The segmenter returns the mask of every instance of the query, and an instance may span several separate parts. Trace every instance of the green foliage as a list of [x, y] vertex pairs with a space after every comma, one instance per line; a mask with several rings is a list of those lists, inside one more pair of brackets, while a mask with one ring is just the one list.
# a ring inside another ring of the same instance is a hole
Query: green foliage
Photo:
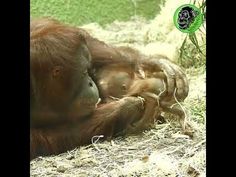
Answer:
[[203, 43], [204, 44], [200, 45], [198, 44], [198, 40], [195, 33], [194, 33], [190, 35], [187, 35], [183, 42], [181, 47], [180, 50], [180, 55], [178, 63], [180, 63], [183, 67], [187, 68], [192, 67], [196, 67], [205, 66], [206, 62], [206, 49], [205, 34], [202, 35], [200, 34], [197, 35], [201, 35]]
[[131, 16], [137, 15], [145, 17], [149, 19], [154, 17], [158, 13], [160, 9], [159, 5], [162, 0], [147, 0], [149, 1], [143, 0], [31, 0], [30, 9], [31, 17], [41, 17], [46, 16], [53, 17], [59, 20], [69, 24], [78, 25], [96, 22], [102, 25], [113, 22], [115, 20], [125, 21], [129, 20]]
[[[196, 67], [205, 66], [206, 62], [206, 34], [200, 29], [198, 30], [200, 31], [197, 35], [196, 33], [188, 34], [184, 40], [180, 49], [180, 54], [179, 61], [178, 61], [182, 66], [186, 68], [191, 67]], [[203, 4], [198, 4], [200, 10], [203, 15], [204, 13], [204, 22], [205, 20], [206, 8], [206, 4], [204, 0], [202, 3]], [[199, 45], [198, 39], [201, 39], [201, 45]], [[193, 4], [197, 3], [194, 0]]]
[[204, 123], [205, 121], [206, 107], [206, 103], [204, 98], [202, 98], [195, 102], [192, 102], [191, 107], [189, 110], [191, 111], [192, 116], [193, 120], [199, 123]]

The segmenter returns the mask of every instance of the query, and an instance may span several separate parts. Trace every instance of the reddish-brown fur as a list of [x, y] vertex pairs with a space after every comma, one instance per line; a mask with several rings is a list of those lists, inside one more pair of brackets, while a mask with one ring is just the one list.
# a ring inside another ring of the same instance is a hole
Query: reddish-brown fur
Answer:
[[[176, 97], [182, 100], [188, 95], [188, 84], [185, 75], [178, 66], [165, 59], [151, 58], [144, 56], [137, 51], [133, 49], [125, 47], [114, 47], [98, 40], [92, 37], [84, 30], [62, 24], [54, 20], [48, 19], [40, 19], [31, 21], [30, 34], [30, 69], [31, 73], [30, 77], [31, 105], [31, 134], [30, 139], [31, 159], [41, 155], [57, 154], [76, 147], [76, 146], [91, 143], [91, 138], [96, 135], [104, 135], [104, 139], [110, 138], [121, 132], [136, 133], [150, 127], [154, 119], [160, 112], [159, 108], [158, 95], [163, 86], [161, 83], [165, 82], [166, 86], [166, 90], [163, 94], [167, 100], [173, 96], [174, 89], [177, 88]], [[102, 104], [97, 105], [99, 94], [102, 99]], [[111, 96], [121, 98], [118, 100], [108, 100]], [[155, 82], [147, 77], [156, 77]], [[104, 87], [103, 82], [111, 83]], [[117, 73], [116, 77], [111, 77], [113, 73]], [[147, 75], [144, 78], [142, 71]], [[138, 97], [136, 96], [141, 96], [144, 100]]]

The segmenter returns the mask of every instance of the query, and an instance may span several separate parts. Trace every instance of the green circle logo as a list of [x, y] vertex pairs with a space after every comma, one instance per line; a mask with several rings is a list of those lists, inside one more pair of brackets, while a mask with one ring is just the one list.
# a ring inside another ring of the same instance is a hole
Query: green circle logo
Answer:
[[177, 28], [178, 29], [182, 32], [187, 33], [193, 33], [202, 25], [203, 21], [203, 15], [199, 9], [195, 6], [190, 4], [186, 4], [181, 6], [175, 11], [174, 18], [174, 23]]

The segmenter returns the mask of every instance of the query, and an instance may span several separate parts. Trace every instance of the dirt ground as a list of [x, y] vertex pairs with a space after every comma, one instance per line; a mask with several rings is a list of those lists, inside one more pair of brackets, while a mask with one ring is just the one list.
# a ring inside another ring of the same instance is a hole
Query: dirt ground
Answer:
[[[95, 137], [94, 143], [88, 146], [83, 146], [56, 156], [46, 157], [40, 157], [35, 159], [30, 162], [30, 173], [32, 177], [39, 177], [43, 176], [60, 177], [128, 177], [135, 176], [140, 177], [206, 177], [206, 151], [205, 122], [206, 118], [205, 111], [205, 97], [206, 93], [205, 86], [205, 80], [206, 76], [205, 67], [198, 68], [189, 68], [185, 70], [188, 76], [190, 87], [189, 95], [183, 104], [187, 117], [195, 132], [192, 139], [182, 133], [180, 126], [175, 119], [167, 119], [167, 123], [161, 124], [156, 124], [155, 128], [136, 136], [120, 137], [114, 139], [110, 142], [100, 142], [99, 137]], [[143, 36], [145, 36], [143, 28], [150, 22], [142, 20], [120, 23], [116, 22], [103, 29], [96, 24], [90, 24], [85, 26], [94, 36], [107, 42], [116, 45], [127, 45], [136, 47], [144, 53], [150, 52], [154, 54], [159, 51], [154, 47], [151, 47], [152, 50], [147, 50], [147, 44]]]

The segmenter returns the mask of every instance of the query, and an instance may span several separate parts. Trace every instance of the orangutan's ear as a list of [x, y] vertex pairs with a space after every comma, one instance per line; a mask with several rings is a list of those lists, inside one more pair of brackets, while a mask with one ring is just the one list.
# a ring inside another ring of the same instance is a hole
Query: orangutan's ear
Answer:
[[63, 67], [61, 66], [54, 66], [52, 70], [52, 75], [53, 77], [57, 77], [61, 75]]

